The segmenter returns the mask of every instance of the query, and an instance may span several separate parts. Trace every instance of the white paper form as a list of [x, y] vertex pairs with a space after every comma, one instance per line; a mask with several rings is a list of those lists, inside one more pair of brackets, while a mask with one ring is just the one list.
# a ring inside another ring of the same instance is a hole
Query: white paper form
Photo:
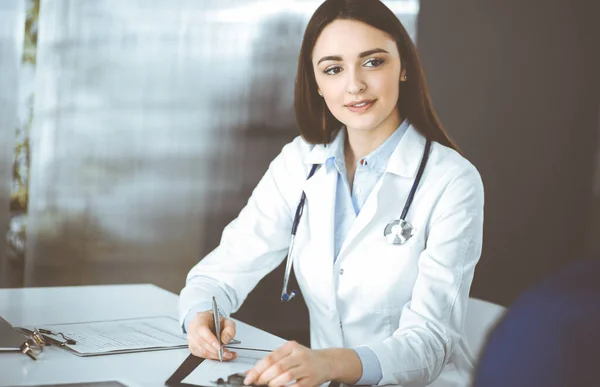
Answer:
[[238, 355], [235, 360], [222, 362], [215, 360], [206, 359], [195, 368], [187, 377], [182, 380], [182, 383], [203, 386], [217, 386], [214, 382], [221, 378], [226, 380], [229, 375], [236, 373], [242, 373], [253, 368], [258, 361], [269, 354], [269, 352], [235, 349], [233, 349]]
[[[53, 334], [44, 335], [61, 342], [65, 342], [65, 338], [57, 333], [62, 333], [66, 338], [75, 340], [77, 344], [64, 346], [81, 355], [95, 355], [145, 350], [150, 350], [187, 347], [186, 336], [181, 333], [181, 329], [177, 320], [167, 316], [157, 316], [153, 317], [104, 321], [37, 326], [36, 328], [50, 330]], [[25, 328], [31, 330], [33, 326]]]

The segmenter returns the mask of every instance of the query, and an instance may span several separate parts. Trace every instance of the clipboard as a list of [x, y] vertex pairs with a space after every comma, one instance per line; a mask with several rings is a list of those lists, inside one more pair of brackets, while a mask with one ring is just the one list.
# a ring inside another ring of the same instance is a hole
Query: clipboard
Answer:
[[[215, 387], [216, 385], [204, 386], [200, 384], [196, 384], [184, 383], [183, 380], [189, 376], [205, 359], [194, 355], [190, 353], [188, 356], [177, 369], [169, 378], [165, 383], [166, 386], [173, 387]], [[241, 346], [242, 342], [233, 338], [229, 345], [225, 346], [230, 350], [255, 351], [267, 353], [273, 352], [272, 350], [252, 348], [249, 348]], [[229, 375], [223, 375], [224, 377]]]
[[[204, 358], [200, 358], [190, 354], [182, 363], [177, 369], [169, 378], [165, 383], [166, 386], [171, 387], [215, 387], [213, 386], [200, 386], [191, 384], [183, 383], [182, 380], [186, 378], [190, 373], [204, 361]], [[339, 382], [331, 381], [327, 387], [339, 387], [340, 383]]]
[[[182, 380], [186, 378], [194, 369], [204, 361], [204, 358], [197, 357], [190, 353], [188, 356], [177, 369], [169, 378], [165, 383], [166, 386], [171, 387], [199, 387], [191, 384], [182, 383]], [[212, 387], [210, 386], [199, 386], [202, 387]]]
[[4, 352], [21, 351], [21, 346], [27, 339], [27, 335], [24, 334], [15, 329], [10, 323], [0, 316], [0, 353]]
[[[177, 320], [170, 316], [151, 316], [147, 317], [97, 321], [55, 324], [42, 324], [38, 328], [46, 342], [52, 345], [65, 350], [75, 355], [83, 357], [140, 352], [179, 349], [188, 347], [185, 335], [179, 333]], [[33, 327], [14, 327], [22, 333], [28, 336], [32, 331]], [[73, 339], [72, 344], [67, 339]], [[98, 338], [103, 341], [98, 342]]]

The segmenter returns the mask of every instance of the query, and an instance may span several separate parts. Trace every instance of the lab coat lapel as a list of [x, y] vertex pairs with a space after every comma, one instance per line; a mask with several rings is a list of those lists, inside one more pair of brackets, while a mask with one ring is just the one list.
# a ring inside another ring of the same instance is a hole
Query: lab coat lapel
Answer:
[[310, 267], [315, 269], [310, 274], [314, 284], [320, 284], [323, 288], [322, 294], [331, 295], [328, 302], [332, 302], [334, 293], [333, 284], [333, 241], [335, 197], [337, 178], [337, 171], [322, 164], [312, 177], [306, 181], [304, 188], [307, 200], [306, 212], [310, 234], [310, 243], [315, 245], [309, 250], [313, 253], [302, 256], [302, 260], [309, 260]]
[[359, 233], [370, 223], [377, 211], [378, 197], [378, 193], [384, 179], [382, 178], [377, 182], [358, 215], [351, 227], [343, 243], [339, 253], [338, 260], [342, 259], [345, 251]]

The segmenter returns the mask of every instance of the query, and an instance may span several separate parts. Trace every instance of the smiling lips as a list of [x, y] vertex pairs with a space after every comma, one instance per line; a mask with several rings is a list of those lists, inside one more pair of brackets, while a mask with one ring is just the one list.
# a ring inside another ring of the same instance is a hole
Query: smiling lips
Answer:
[[365, 99], [359, 101], [353, 102], [350, 104], [345, 105], [350, 111], [358, 113], [362, 113], [368, 110], [376, 101], [377, 100], [371, 100]]

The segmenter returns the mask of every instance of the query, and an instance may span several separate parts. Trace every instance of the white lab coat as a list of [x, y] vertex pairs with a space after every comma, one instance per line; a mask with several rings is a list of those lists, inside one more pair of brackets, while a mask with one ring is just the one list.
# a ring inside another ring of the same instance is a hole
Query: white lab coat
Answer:
[[384, 175], [376, 185], [350, 229], [335, 263], [333, 255], [335, 192], [338, 171], [321, 166], [309, 180], [305, 180], [312, 164], [322, 164], [331, 154], [331, 149], [322, 145], [312, 146], [299, 137], [287, 145], [273, 161], [238, 217], [225, 228], [220, 245], [190, 270], [180, 301], [181, 323], [191, 308], [215, 295], [222, 311], [227, 314], [236, 311], [261, 278], [278, 266], [286, 256], [293, 216], [302, 191], [306, 193], [307, 201], [297, 233], [293, 263], [296, 276], [309, 311], [312, 348], [368, 346], [380, 359], [383, 376], [379, 385], [393, 384], [404, 386], [468, 386], [473, 368], [473, 361], [464, 338], [463, 329], [468, 299], [475, 267], [481, 254], [484, 198], [482, 181], [475, 167], [455, 151], [434, 142], [426, 168], [407, 217], [416, 234], [403, 245], [390, 245], [382, 234], [388, 221], [399, 218], [411, 187], [424, 149], [425, 138], [411, 125], [390, 158]]

